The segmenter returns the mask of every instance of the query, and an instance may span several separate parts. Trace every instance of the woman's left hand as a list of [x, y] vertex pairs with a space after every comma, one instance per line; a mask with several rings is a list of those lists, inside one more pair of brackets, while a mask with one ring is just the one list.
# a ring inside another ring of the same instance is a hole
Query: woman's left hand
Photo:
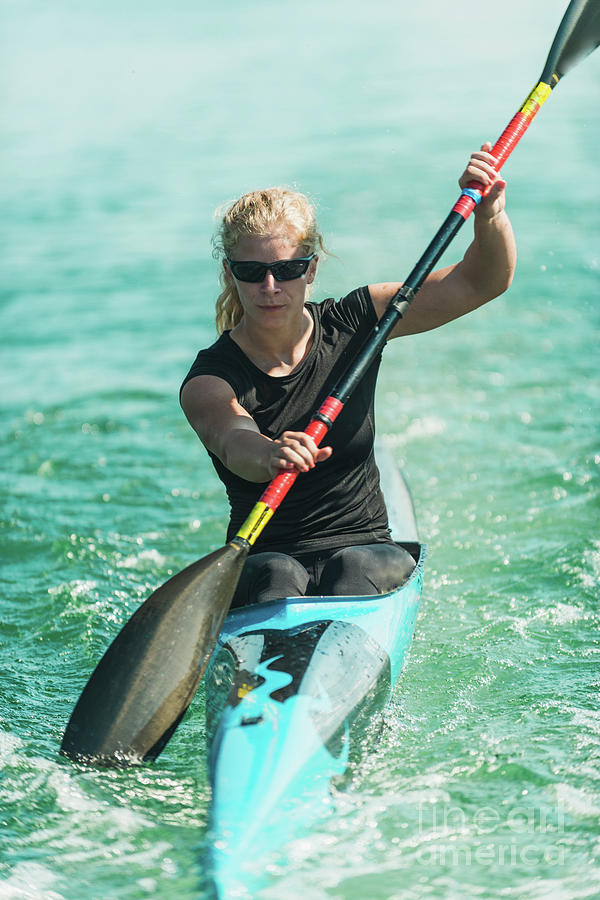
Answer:
[[479, 181], [485, 189], [482, 201], [474, 210], [477, 217], [491, 219], [504, 210], [505, 204], [505, 193], [506, 183], [495, 169], [495, 159], [489, 152], [492, 146], [490, 142], [485, 142], [479, 151], [473, 153], [465, 170], [459, 180], [459, 186], [464, 189], [470, 181]]

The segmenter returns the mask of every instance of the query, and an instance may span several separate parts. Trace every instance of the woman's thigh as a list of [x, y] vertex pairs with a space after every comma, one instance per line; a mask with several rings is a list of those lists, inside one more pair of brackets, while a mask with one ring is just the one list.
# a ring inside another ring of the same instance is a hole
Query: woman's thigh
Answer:
[[267, 552], [250, 555], [246, 561], [232, 603], [232, 609], [253, 603], [264, 602], [289, 596], [301, 596], [305, 594], [309, 579], [308, 571], [294, 558], [285, 554], [273, 552]]
[[402, 547], [391, 542], [342, 548], [334, 552], [326, 562], [320, 576], [318, 588], [320, 594], [345, 596], [358, 595], [369, 595], [388, 592], [405, 582], [412, 572], [416, 564], [412, 556]]

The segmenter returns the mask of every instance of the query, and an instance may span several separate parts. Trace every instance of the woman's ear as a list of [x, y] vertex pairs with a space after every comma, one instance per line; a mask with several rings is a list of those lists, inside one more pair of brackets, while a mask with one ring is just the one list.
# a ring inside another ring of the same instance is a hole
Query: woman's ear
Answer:
[[308, 268], [306, 276], [306, 282], [309, 284], [313, 283], [316, 276], [317, 266], [318, 260], [318, 256], [315, 255], [311, 261]]

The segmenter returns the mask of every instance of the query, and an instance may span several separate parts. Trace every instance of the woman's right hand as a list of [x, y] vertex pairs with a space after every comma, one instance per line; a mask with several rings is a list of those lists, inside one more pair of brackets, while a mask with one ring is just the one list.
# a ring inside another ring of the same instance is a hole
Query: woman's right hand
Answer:
[[306, 472], [332, 455], [332, 447], [318, 448], [313, 439], [303, 432], [285, 431], [278, 439], [273, 440], [261, 433], [255, 421], [239, 403], [230, 385], [219, 377], [210, 375], [199, 375], [187, 382], [181, 393], [182, 406], [188, 420], [207, 449], [218, 457], [229, 470], [243, 479], [258, 483], [264, 483], [283, 472]]
[[268, 464], [272, 477], [274, 477], [282, 472], [295, 472], [300, 473], [307, 472], [317, 464], [329, 458], [333, 452], [331, 447], [319, 448], [311, 437], [303, 432], [285, 431], [279, 438], [271, 442], [270, 457]]

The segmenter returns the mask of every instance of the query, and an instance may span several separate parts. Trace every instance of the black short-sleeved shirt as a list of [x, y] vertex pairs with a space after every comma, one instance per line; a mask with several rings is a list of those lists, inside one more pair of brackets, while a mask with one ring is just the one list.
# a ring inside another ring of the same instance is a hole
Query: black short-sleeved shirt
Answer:
[[[251, 551], [275, 550], [289, 554], [338, 548], [344, 546], [390, 540], [387, 516], [374, 457], [374, 395], [380, 355], [362, 379], [322, 443], [333, 447], [332, 457], [299, 477]], [[254, 419], [262, 433], [274, 439], [286, 430], [303, 431], [313, 414], [355, 357], [377, 319], [367, 287], [362, 287], [338, 301], [328, 299], [319, 304], [308, 302], [307, 308], [314, 320], [315, 327], [312, 346], [302, 363], [290, 374], [282, 377], [270, 376], [254, 365], [226, 332], [210, 347], [199, 352], [182, 385], [198, 375], [213, 375], [224, 379], [232, 388], [238, 401]], [[227, 540], [234, 536], [267, 485], [247, 481], [230, 472], [213, 453], [209, 453], [215, 468], [226, 488], [231, 508]]]

